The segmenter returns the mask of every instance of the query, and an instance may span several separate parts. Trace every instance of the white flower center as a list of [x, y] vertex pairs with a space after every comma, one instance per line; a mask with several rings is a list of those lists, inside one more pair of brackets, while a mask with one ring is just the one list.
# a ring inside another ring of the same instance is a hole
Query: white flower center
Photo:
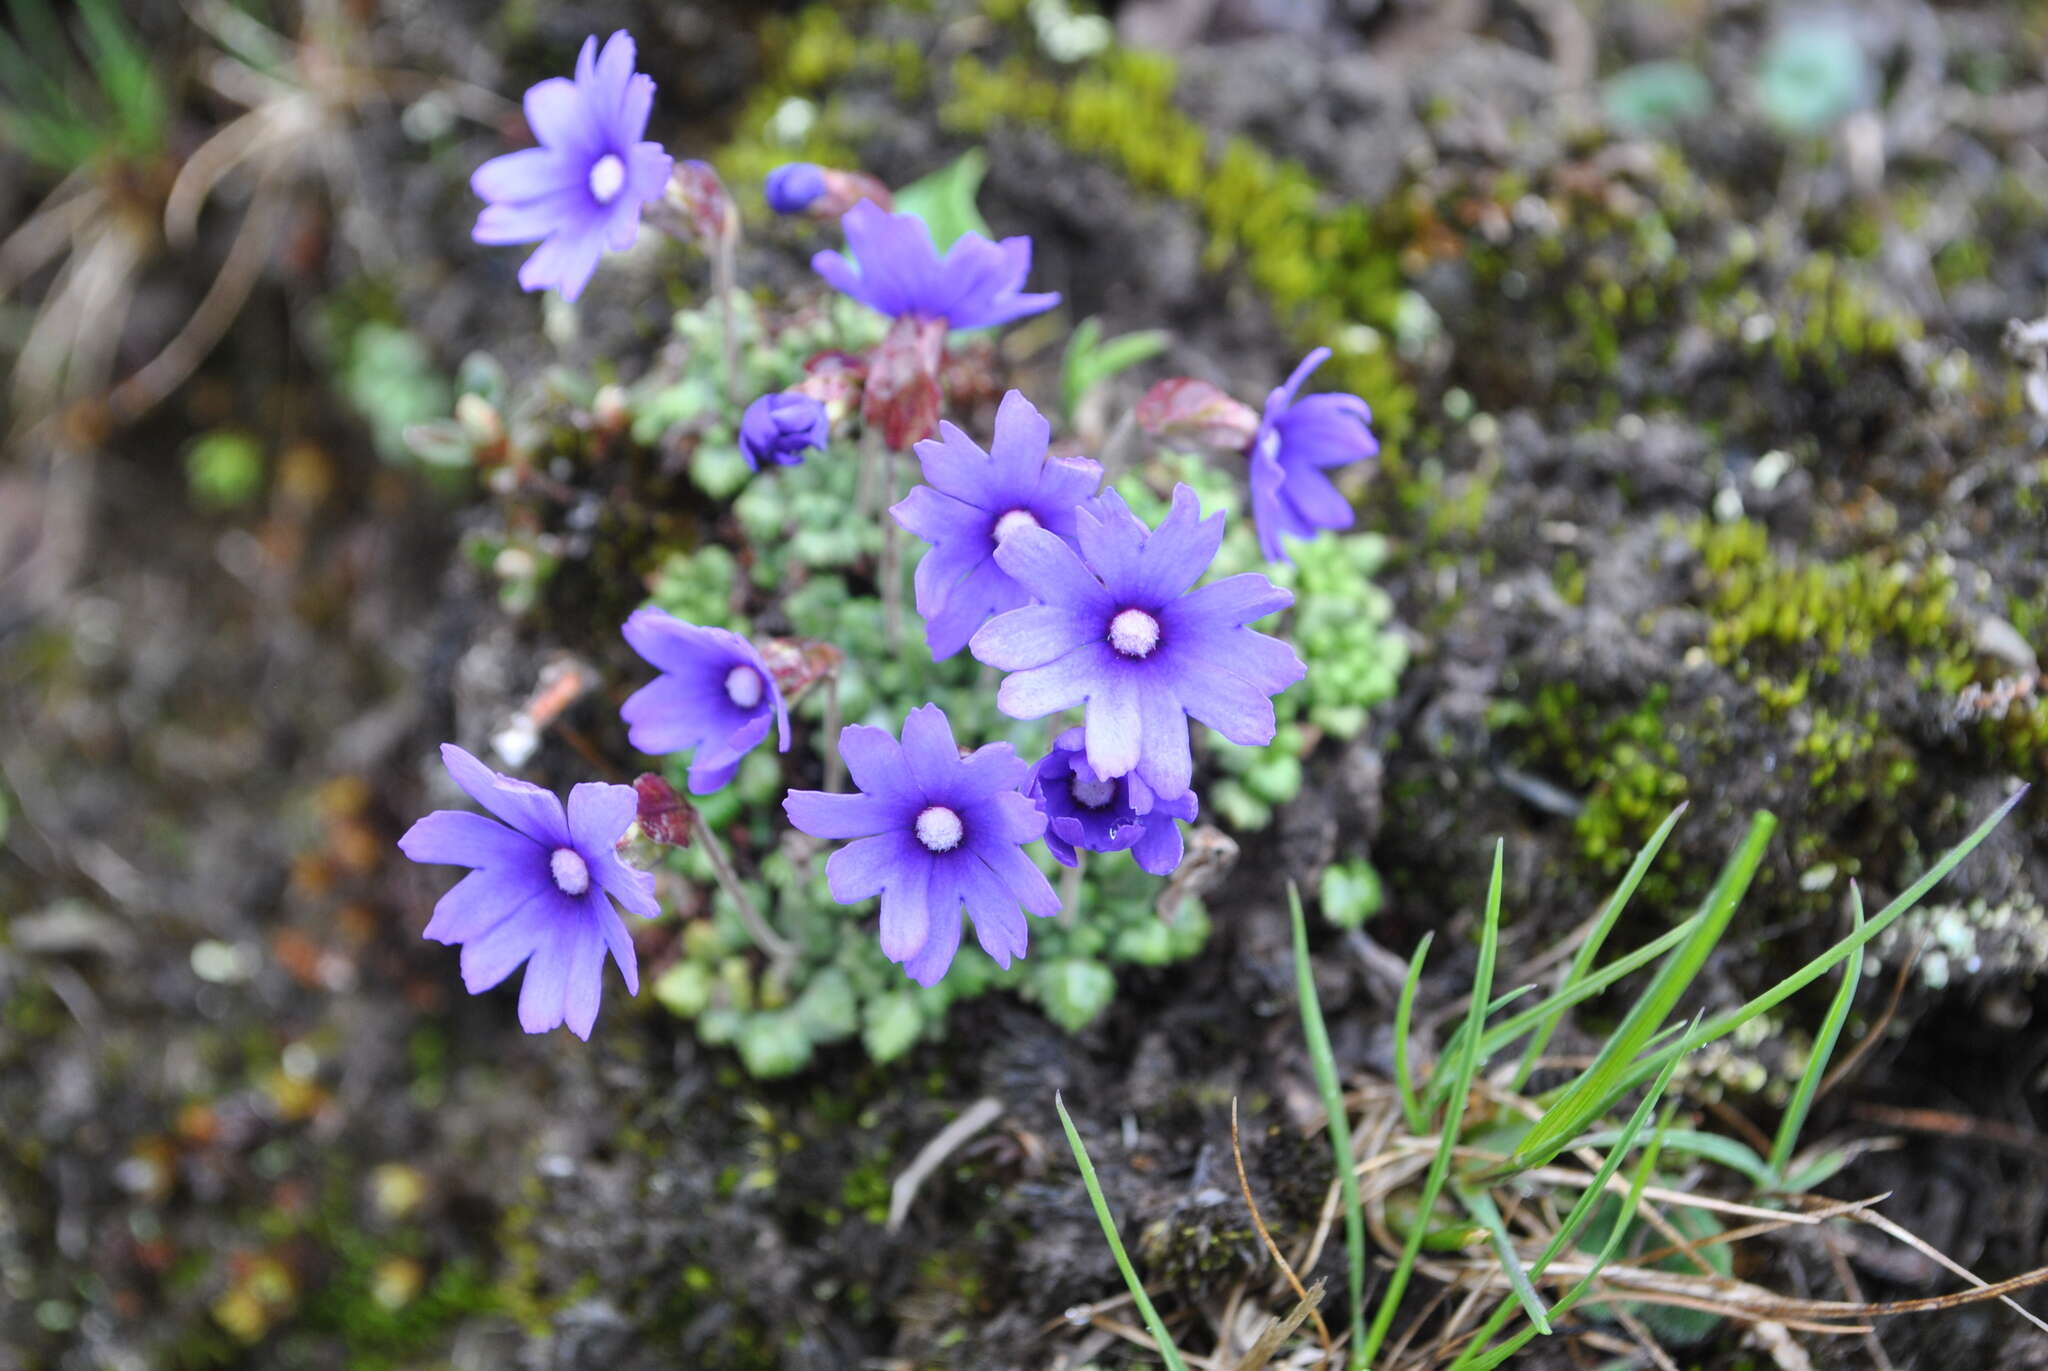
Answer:
[[948, 852], [958, 846], [964, 834], [964, 827], [958, 813], [942, 805], [934, 805], [922, 810], [915, 822], [915, 833], [919, 841], [932, 853]]
[[727, 674], [724, 684], [725, 691], [733, 704], [742, 709], [751, 709], [757, 706], [763, 698], [764, 688], [760, 673], [754, 667], [744, 664], [734, 666]]
[[1160, 635], [1160, 625], [1153, 616], [1138, 608], [1128, 608], [1117, 614], [1110, 623], [1107, 640], [1119, 653], [1131, 657], [1141, 658], [1146, 656], [1157, 646]]
[[569, 847], [555, 849], [550, 858], [550, 868], [552, 876], [559, 889], [566, 895], [580, 896], [588, 890], [590, 883], [590, 874], [586, 863], [580, 854]]
[[626, 177], [625, 165], [617, 155], [608, 153], [591, 166], [588, 179], [589, 189], [596, 200], [601, 204], [609, 204], [618, 194], [623, 187]]
[[1040, 523], [1030, 511], [1020, 508], [1007, 511], [994, 523], [993, 534], [995, 542], [1000, 545], [1014, 534], [1027, 529], [1035, 529], [1041, 527]]
[[1107, 804], [1115, 794], [1116, 784], [1113, 780], [1084, 780], [1077, 775], [1070, 782], [1070, 793], [1079, 804], [1092, 809], [1100, 808]]

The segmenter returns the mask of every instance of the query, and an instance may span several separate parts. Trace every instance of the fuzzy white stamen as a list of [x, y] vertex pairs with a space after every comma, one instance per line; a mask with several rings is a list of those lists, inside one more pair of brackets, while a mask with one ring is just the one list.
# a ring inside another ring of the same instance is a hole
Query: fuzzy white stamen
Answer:
[[581, 855], [571, 848], [557, 848], [551, 855], [550, 868], [553, 879], [562, 893], [571, 896], [581, 896], [589, 889], [590, 876], [587, 864]]
[[915, 834], [922, 845], [935, 854], [947, 852], [958, 846], [964, 836], [964, 826], [956, 811], [941, 805], [933, 805], [923, 810], [915, 821]]
[[1015, 533], [1029, 529], [1035, 529], [1041, 527], [1040, 523], [1030, 511], [1018, 507], [1003, 514], [995, 523], [993, 529], [994, 540], [999, 546]]
[[1116, 615], [1109, 626], [1108, 641], [1121, 654], [1132, 657], [1144, 658], [1157, 646], [1160, 636], [1160, 625], [1153, 616], [1140, 609], [1128, 608]]
[[1113, 797], [1117, 787], [1113, 780], [1084, 780], [1075, 775], [1070, 784], [1070, 791], [1076, 802], [1091, 809], [1104, 807]]
[[734, 666], [727, 674], [724, 684], [725, 690], [732, 703], [742, 709], [752, 709], [758, 705], [763, 697], [764, 687], [761, 675], [754, 667], [744, 664]]
[[617, 155], [607, 153], [591, 166], [588, 178], [589, 188], [594, 198], [601, 204], [608, 205], [619, 193], [625, 184], [626, 172], [624, 164]]

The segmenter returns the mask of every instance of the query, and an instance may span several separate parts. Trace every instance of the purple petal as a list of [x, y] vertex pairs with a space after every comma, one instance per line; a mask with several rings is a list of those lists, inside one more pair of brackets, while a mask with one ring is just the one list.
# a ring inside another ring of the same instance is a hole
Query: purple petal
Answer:
[[[924, 947], [931, 929], [931, 913], [929, 899], [934, 863], [927, 858], [899, 863], [892, 871], [882, 892], [880, 926], [880, 942], [885, 955], [892, 961], [903, 962]], [[956, 912], [952, 919], [957, 925], [958, 917]]]
[[914, 879], [916, 873], [929, 863], [929, 856], [909, 833], [899, 827], [855, 840], [833, 854], [827, 861], [828, 886], [834, 899], [843, 904], [852, 904], [879, 894], [893, 881]]
[[1045, 917], [1060, 913], [1060, 901], [1053, 888], [1022, 848], [1014, 844], [988, 841], [975, 841], [970, 844], [971, 851], [988, 865], [1025, 910], [1036, 916]]
[[1014, 895], [990, 867], [971, 853], [962, 860], [950, 864], [982, 949], [1000, 966], [1007, 969], [1013, 957], [1025, 956], [1028, 939], [1027, 922]]
[[1280, 639], [1248, 629], [1202, 626], [1182, 633], [1176, 640], [1174, 658], [1176, 670], [1213, 671], [1216, 663], [1225, 663], [1224, 671], [1240, 678], [1267, 695], [1275, 695], [1305, 678], [1306, 667], [1290, 644]]
[[1292, 592], [1276, 585], [1260, 573], [1247, 572], [1225, 578], [1195, 590], [1165, 608], [1160, 616], [1170, 633], [1201, 623], [1217, 623], [1235, 626], [1248, 623], [1290, 606], [1294, 599]]
[[1006, 481], [1035, 483], [1046, 458], [1051, 431], [1049, 421], [1020, 391], [1011, 388], [1002, 398], [995, 418], [989, 455], [995, 468]]
[[1023, 670], [1047, 664], [1103, 637], [1103, 615], [1058, 604], [1035, 604], [1005, 612], [991, 620], [971, 638], [971, 643], [976, 659], [1001, 670]]
[[1201, 518], [1198, 498], [1188, 485], [1177, 484], [1173, 493], [1172, 507], [1156, 529], [1146, 539], [1134, 578], [1116, 589], [1135, 596], [1141, 603], [1164, 604], [1186, 592], [1208, 569], [1221, 545], [1225, 520], [1220, 513]]
[[1294, 469], [1282, 490], [1282, 497], [1290, 502], [1303, 520], [1319, 529], [1349, 529], [1355, 521], [1355, 514], [1350, 504], [1322, 471], [1310, 466], [1299, 466]]
[[397, 842], [402, 852], [413, 862], [428, 864], [449, 864], [475, 867], [512, 865], [543, 851], [531, 838], [490, 818], [468, 811], [434, 811], [417, 820]]
[[[518, 916], [525, 907], [537, 899], [546, 897], [554, 888], [544, 862], [537, 859], [525, 869], [479, 869], [468, 874], [440, 898], [422, 937], [446, 945], [457, 945], [480, 938], [501, 923]], [[529, 845], [528, 852], [539, 852]]]
[[1139, 678], [1129, 673], [1120, 672], [1099, 679], [1089, 696], [1084, 723], [1088, 764], [1104, 779], [1120, 778], [1136, 768], [1143, 754], [1144, 732], [1140, 701], [1141, 690]]
[[472, 173], [470, 184], [474, 193], [489, 202], [524, 202], [538, 200], [566, 191], [587, 195], [587, 171], [580, 162], [553, 148], [533, 147], [491, 158]]
[[750, 718], [742, 717], [745, 721], [726, 735], [709, 737], [693, 758], [690, 773], [691, 791], [696, 794], [708, 794], [722, 788], [745, 755], [766, 738], [771, 722], [770, 714], [764, 712]]
[[1155, 876], [1166, 876], [1176, 869], [1183, 856], [1184, 844], [1178, 823], [1164, 813], [1159, 813], [1145, 823], [1143, 835], [1131, 849], [1133, 857], [1141, 869]]
[[870, 794], [846, 794], [792, 789], [784, 798], [785, 815], [794, 827], [814, 837], [831, 840], [861, 837], [881, 833], [899, 824], [902, 814], [900, 805]]
[[949, 421], [941, 421], [937, 438], [921, 440], [914, 447], [925, 483], [940, 493], [970, 506], [995, 512], [989, 506], [987, 496], [995, 472], [989, 455], [962, 430]]
[[586, 782], [573, 786], [567, 803], [566, 816], [573, 844], [589, 862], [615, 849], [617, 843], [638, 815], [638, 798], [633, 786]]
[[527, 90], [523, 102], [527, 122], [538, 142], [552, 149], [572, 154], [586, 164], [602, 152], [602, 134], [591, 114], [589, 103], [575, 81], [557, 77], [545, 79]]
[[598, 926], [608, 950], [621, 971], [629, 995], [637, 995], [639, 984], [637, 969], [637, 957], [630, 933], [618, 914], [607, 905], [598, 917]]
[[[1043, 528], [1023, 530], [1008, 537], [996, 551], [996, 561], [1014, 580], [1043, 602], [1068, 606], [1077, 612], [1093, 612], [1105, 621], [1113, 610], [1111, 594], [1061, 537]], [[1084, 527], [1090, 522], [1085, 517], [1078, 522]]]
[[869, 795], [903, 804], [915, 803], [920, 797], [898, 741], [885, 730], [867, 725], [848, 725], [842, 730], [839, 745], [842, 758], [855, 785]]
[[988, 834], [990, 839], [1022, 844], [1038, 839], [1047, 829], [1046, 814], [1024, 794], [1013, 789], [998, 791], [968, 809], [964, 816], [975, 831]]
[[466, 989], [474, 995], [498, 985], [525, 961], [565, 911], [573, 909], [559, 892], [548, 888], [482, 934], [463, 942], [460, 967]]
[[1120, 662], [1106, 642], [1097, 642], [1086, 645], [1044, 666], [1015, 671], [1005, 678], [998, 690], [997, 706], [1012, 718], [1028, 720], [1082, 705], [1121, 673]]
[[[562, 1001], [562, 1021], [579, 1039], [588, 1040], [601, 1002], [606, 943], [597, 920], [593, 917], [568, 931], [567, 966]], [[534, 973], [529, 968], [529, 983]]]
[[608, 38], [594, 65], [594, 78], [587, 83], [597, 108], [618, 111], [623, 109], [628, 86], [632, 78], [636, 55], [635, 42], [627, 30], [618, 30]]
[[909, 712], [903, 728], [902, 751], [913, 779], [926, 799], [939, 800], [949, 796], [961, 759], [948, 718], [939, 706], [928, 703]]
[[493, 772], [467, 751], [451, 743], [442, 745], [441, 754], [445, 766], [460, 787], [477, 803], [528, 837], [550, 849], [569, 845], [569, 835], [563, 807], [555, 795], [537, 786]]
[[969, 575], [945, 592], [942, 605], [927, 615], [927, 642], [935, 661], [947, 660], [969, 644], [977, 631], [995, 615], [1029, 604], [1030, 596], [992, 558], [981, 562]]
[[1139, 768], [1146, 784], [1159, 794], [1175, 795], [1187, 790], [1192, 778], [1193, 767], [1186, 718], [1180, 703], [1168, 689], [1154, 688], [1136, 692], [1142, 721], [1143, 755]]
[[546, 1032], [562, 1024], [566, 1008], [567, 990], [577, 942], [579, 920], [561, 920], [548, 929], [534, 950], [526, 966], [519, 998], [518, 1010], [521, 1026], [528, 1033]]
[[[928, 934], [922, 945], [904, 963], [906, 974], [916, 983], [928, 987], [942, 979], [956, 955], [961, 937], [960, 900], [956, 882], [940, 875], [940, 868], [934, 863], [933, 886]], [[943, 901], [939, 888], [943, 884]]]
[[521, 266], [518, 277], [521, 288], [530, 291], [556, 289], [567, 302], [576, 300], [592, 276], [603, 251], [602, 228], [601, 224], [557, 232], [546, 240]]
[[1296, 367], [1286, 380], [1269, 395], [1266, 408], [1269, 415], [1273, 413], [1276, 406], [1282, 410], [1291, 405], [1300, 387], [1315, 370], [1332, 355], [1329, 347], [1318, 347], [1310, 352]]
[[531, 200], [490, 204], [481, 211], [472, 230], [472, 241], [485, 245], [503, 245], [538, 242], [560, 232], [574, 232], [587, 218], [585, 203], [587, 192], [573, 188]]
[[[1256, 686], [1226, 670], [1216, 669], [1185, 670], [1174, 677], [1173, 688], [1188, 715], [1207, 725], [1236, 744], [1259, 747], [1271, 743], [1276, 733], [1275, 711], [1271, 699]], [[1187, 787], [1151, 782], [1162, 795], [1176, 794]]]

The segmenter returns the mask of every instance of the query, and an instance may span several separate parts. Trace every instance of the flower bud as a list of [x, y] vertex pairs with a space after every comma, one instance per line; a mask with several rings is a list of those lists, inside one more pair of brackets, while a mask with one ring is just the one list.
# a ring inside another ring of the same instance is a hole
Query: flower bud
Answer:
[[1191, 378], [1171, 378], [1156, 383], [1140, 400], [1136, 409], [1137, 422], [1149, 435], [1168, 441], [1188, 441], [1226, 451], [1247, 451], [1260, 426], [1258, 413], [1212, 384]]
[[874, 202], [884, 212], [893, 209], [893, 198], [884, 183], [865, 173], [823, 168], [811, 163], [798, 162], [778, 166], [769, 173], [764, 184], [764, 197], [770, 208], [779, 215], [802, 215], [821, 220], [836, 219], [864, 199]]
[[740, 447], [751, 469], [758, 471], [766, 461], [789, 466], [799, 464], [804, 450], [823, 447], [829, 442], [829, 419], [823, 404], [813, 397], [793, 391], [760, 396], [747, 407], [740, 424]]

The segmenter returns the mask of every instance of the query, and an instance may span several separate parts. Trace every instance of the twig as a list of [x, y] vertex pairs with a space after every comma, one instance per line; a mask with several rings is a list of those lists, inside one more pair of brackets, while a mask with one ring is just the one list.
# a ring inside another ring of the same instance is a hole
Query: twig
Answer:
[[761, 915], [739, 879], [721, 842], [705, 822], [701, 812], [693, 809], [692, 820], [693, 840], [701, 846], [712, 866], [719, 884], [733, 901], [739, 916], [753, 941], [780, 967], [792, 966], [798, 958], [798, 949], [775, 931]]
[[1334, 1356], [1332, 1335], [1321, 1313], [1310, 1300], [1309, 1293], [1279, 1248], [1263, 1220], [1249, 1184], [1242, 1154], [1239, 1127], [1238, 1100], [1233, 1096], [1231, 1112], [1231, 1136], [1233, 1156], [1242, 1195], [1256, 1232], [1298, 1299], [1309, 1307], [1327, 1362]]
[[985, 1097], [977, 1101], [945, 1127], [924, 1146], [892, 1184], [886, 1231], [893, 1234], [900, 1230], [918, 1191], [931, 1174], [957, 1149], [1001, 1116], [1005, 1107], [994, 1097]]

